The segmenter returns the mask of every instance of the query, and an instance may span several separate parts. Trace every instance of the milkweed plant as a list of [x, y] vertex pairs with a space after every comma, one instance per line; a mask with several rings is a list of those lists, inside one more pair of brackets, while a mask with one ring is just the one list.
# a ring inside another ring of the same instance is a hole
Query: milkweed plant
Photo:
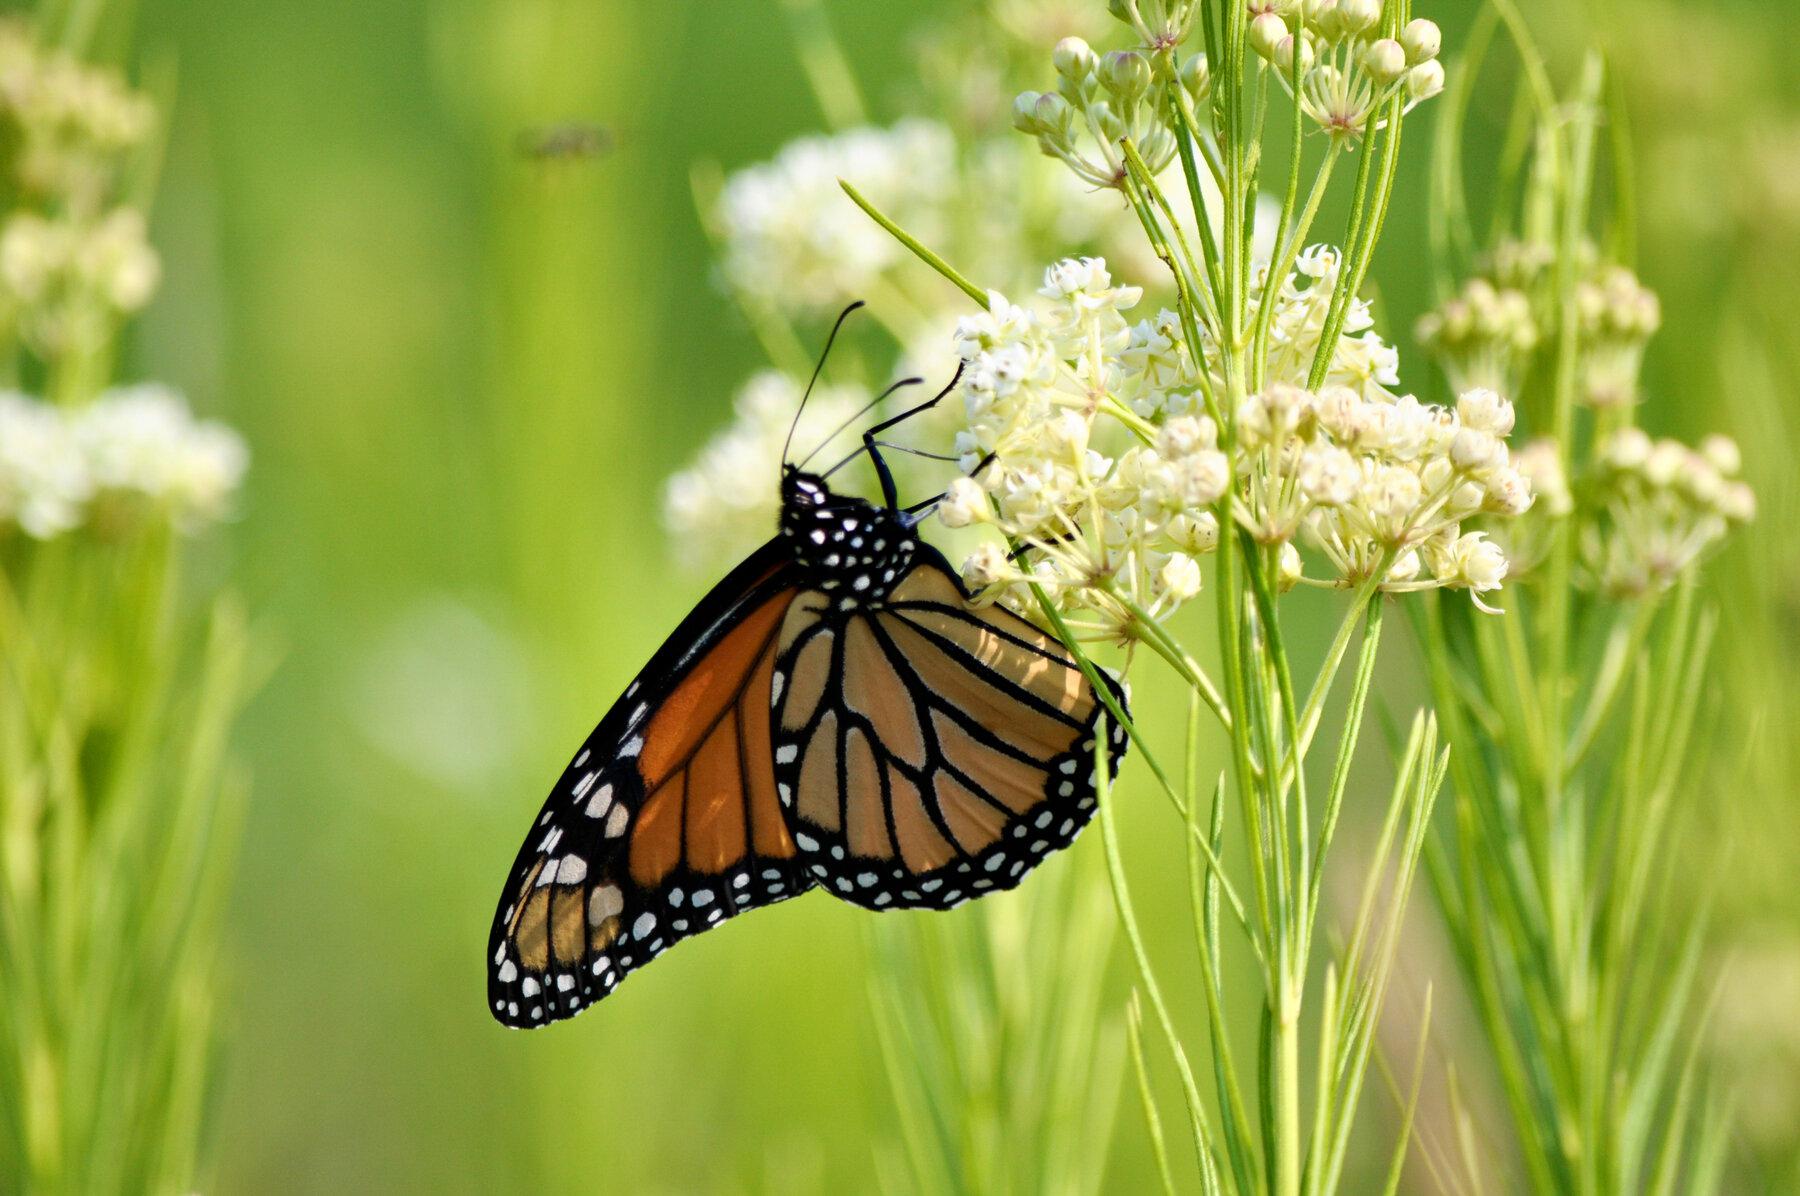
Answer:
[[37, 19], [0, 22], [0, 526], [0, 1188], [9, 1191], [187, 1191], [200, 1175], [219, 995], [215, 940], [243, 785], [226, 752], [227, 734], [247, 689], [248, 646], [243, 614], [229, 599], [196, 600], [184, 574], [196, 540], [228, 513], [248, 462], [244, 442], [226, 426], [197, 418], [174, 389], [119, 377], [120, 329], [156, 292], [161, 264], [145, 233], [148, 186], [160, 142], [161, 105], [114, 70], [84, 63], [82, 24], [53, 5]]
[[1706, 803], [1694, 800], [1705, 778], [1710, 656], [1717, 621], [1698, 577], [1703, 564], [1756, 509], [1735, 442], [1716, 433], [1691, 446], [1641, 427], [1641, 363], [1662, 318], [1658, 299], [1630, 270], [1632, 186], [1623, 114], [1609, 98], [1604, 63], [1590, 56], [1562, 92], [1514, 9], [1500, 4], [1474, 28], [1468, 59], [1472, 78], [1503, 25], [1521, 66], [1515, 130], [1531, 148], [1491, 216], [1496, 233], [1479, 239], [1461, 183], [1461, 139], [1471, 89], [1460, 85], [1438, 130], [1432, 217], [1441, 299], [1416, 330], [1452, 385], [1493, 386], [1517, 397], [1522, 445], [1516, 460], [1538, 497], [1524, 517], [1494, 531], [1513, 563], [1507, 618], [1487, 621], [1434, 601], [1412, 612], [1437, 708], [1456, 749], [1449, 774], [1453, 808], [1429, 852], [1433, 885], [1491, 1054], [1513, 1133], [1479, 1149], [1445, 1150], [1433, 1167], [1466, 1180], [1505, 1169], [1541, 1191], [1719, 1191], [1726, 1157], [1729, 1099], [1704, 1061], [1707, 985], [1700, 971], [1712, 893], [1697, 887]]
[[[1471, 67], [1445, 70], [1439, 27], [1404, 0], [1116, 0], [1109, 5], [996, 1], [923, 35], [926, 112], [877, 128], [818, 7], [792, 5], [802, 56], [833, 129], [729, 176], [697, 170], [696, 191], [720, 248], [720, 277], [775, 363], [738, 396], [735, 423], [667, 490], [670, 527], [687, 550], [729, 556], [765, 535], [775, 512], [774, 462], [809, 366], [801, 334], [853, 296], [868, 299], [899, 353], [845, 358], [806, 409], [795, 444], [815, 444], [856, 418], [882, 375], [959, 370], [954, 394], [912, 428], [906, 475], [925, 491], [970, 591], [1040, 622], [1092, 669], [1171, 675], [1186, 699], [1119, 710], [1138, 762], [1124, 775], [1182, 842], [1195, 985], [1179, 986], [1139, 919], [1149, 877], [1119, 839], [1115, 791], [1101, 794], [1097, 851], [1077, 852], [1067, 874], [948, 920], [880, 919], [874, 1004], [902, 1137], [889, 1186], [927, 1190], [1099, 1190], [1101, 1171], [1007, 1163], [1066, 1157], [1069, 1125], [1102, 1157], [1123, 1055], [1165, 1188], [1284, 1195], [1399, 1182], [1415, 1141], [1437, 1187], [1475, 1191], [1516, 1157], [1537, 1191], [1698, 1190], [1716, 1173], [1724, 1122], [1694, 1049], [1698, 916], [1662, 898], [1696, 726], [1710, 622], [1696, 570], [1755, 505], [1726, 438], [1688, 448], [1637, 426], [1638, 373], [1659, 305], [1589, 219], [1600, 100], [1597, 67], [1560, 98], [1510, 5], [1501, 6], [1529, 65], [1532, 161], [1513, 232], [1479, 248], [1459, 189]], [[1507, 1145], [1453, 1097], [1454, 1142], [1414, 1132], [1430, 1041], [1430, 988], [1406, 1018], [1403, 1051], [1381, 1036], [1414, 880], [1426, 865], [1489, 1051], [1472, 1069], [1497, 1076], [1517, 1132]], [[1431, 151], [1440, 303], [1414, 331], [1448, 388], [1403, 363], [1368, 294], [1404, 139], [1422, 105], [1445, 107]], [[1392, 723], [1385, 754], [1366, 725], [1386, 625], [1396, 614], [1418, 633], [1413, 683], [1436, 707]], [[1122, 1024], [1092, 986], [1115, 931], [1079, 912], [1095, 889], [1109, 890], [1133, 981]], [[1375, 1178], [1347, 1179], [1353, 1131], [1371, 1087], [1391, 1095], [1393, 1142]], [[1327, 602], [1336, 628], [1322, 652], [1298, 651], [1292, 629]], [[1368, 829], [1358, 856], [1338, 843], [1346, 819]], [[1498, 25], [1487, 12], [1466, 57], [1475, 63]]]

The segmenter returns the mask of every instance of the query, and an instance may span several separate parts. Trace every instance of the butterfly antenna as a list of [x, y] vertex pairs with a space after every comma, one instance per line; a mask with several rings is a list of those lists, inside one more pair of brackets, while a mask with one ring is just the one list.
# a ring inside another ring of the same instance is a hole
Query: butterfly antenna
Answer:
[[834, 439], [853, 424], [862, 418], [896, 392], [910, 386], [922, 384], [925, 379], [917, 377], [908, 377], [894, 383], [837, 426], [831, 433], [822, 440], [808, 456], [797, 464], [797, 468], [804, 469], [807, 463]]
[[782, 461], [786, 461], [792, 439], [802, 413], [828, 358], [838, 333], [849, 316], [866, 304], [859, 299], [847, 306], [838, 316], [826, 341], [796, 412], [783, 446]]

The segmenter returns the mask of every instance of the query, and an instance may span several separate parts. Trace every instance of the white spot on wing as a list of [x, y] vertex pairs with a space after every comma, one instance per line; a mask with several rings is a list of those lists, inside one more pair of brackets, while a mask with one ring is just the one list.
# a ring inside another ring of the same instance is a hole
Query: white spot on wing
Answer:
[[588, 917], [590, 924], [597, 925], [622, 911], [624, 902], [621, 891], [616, 885], [604, 885], [594, 889], [590, 895], [588, 903]]

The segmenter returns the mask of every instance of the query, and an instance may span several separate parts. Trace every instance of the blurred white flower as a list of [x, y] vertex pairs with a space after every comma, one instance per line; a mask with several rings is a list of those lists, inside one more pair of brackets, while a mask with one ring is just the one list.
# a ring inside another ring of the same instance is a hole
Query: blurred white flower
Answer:
[[1667, 588], [1723, 540], [1731, 528], [1755, 517], [1755, 492], [1736, 475], [1742, 457], [1729, 437], [1710, 436], [1698, 451], [1672, 439], [1653, 440], [1639, 428], [1624, 428], [1607, 438], [1598, 448], [1597, 506], [1580, 530], [1584, 558], [1595, 581], [1603, 590], [1617, 596], [1632, 596]]
[[249, 452], [238, 434], [218, 422], [196, 420], [179, 394], [163, 385], [147, 384], [111, 391], [76, 414], [71, 425], [97, 493], [117, 492], [138, 495], [167, 508], [178, 524], [185, 527], [222, 517], [247, 468]]
[[858, 128], [832, 136], [805, 137], [790, 143], [771, 161], [743, 169], [727, 179], [715, 213], [724, 242], [723, 272], [728, 282], [751, 300], [786, 312], [811, 313], [840, 307], [847, 297], [867, 293], [880, 273], [907, 256], [904, 249], [842, 194], [838, 180], [848, 179], [906, 228], [930, 243], [939, 237], [944, 224], [943, 204], [956, 193], [957, 150], [949, 131], [930, 121], [908, 118], [889, 128]]
[[53, 353], [98, 342], [109, 333], [118, 317], [140, 310], [152, 297], [161, 275], [160, 258], [148, 242], [143, 214], [132, 208], [118, 208], [97, 219], [47, 218], [28, 211], [15, 211], [0, 229], [0, 299], [13, 310], [28, 341], [41, 352]]
[[30, 535], [44, 539], [82, 524], [93, 504], [109, 498], [146, 502], [186, 531], [224, 516], [248, 466], [248, 451], [238, 434], [221, 424], [195, 419], [180, 396], [168, 387], [143, 385], [109, 391], [87, 407], [66, 411], [18, 394], [0, 394], [0, 521], [15, 522]]
[[38, 401], [16, 393], [0, 392], [0, 531], [10, 521], [34, 538], [47, 539], [78, 525], [91, 490], [88, 471], [61, 412]]
[[156, 110], [147, 96], [130, 88], [119, 71], [84, 64], [65, 52], [46, 47], [28, 25], [0, 20], [0, 111], [17, 126], [16, 170], [27, 189], [72, 210], [92, 212], [125, 164], [126, 155], [148, 138], [156, 123]]

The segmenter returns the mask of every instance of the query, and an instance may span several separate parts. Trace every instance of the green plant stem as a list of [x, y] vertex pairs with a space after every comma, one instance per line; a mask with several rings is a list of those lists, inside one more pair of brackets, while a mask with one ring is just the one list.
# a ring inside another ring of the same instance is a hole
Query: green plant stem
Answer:
[[840, 179], [839, 184], [843, 191], [872, 219], [922, 261], [961, 290], [980, 307], [985, 309], [988, 303], [988, 296], [942, 258], [889, 218], [859, 192], [855, 186], [846, 180]]
[[1113, 816], [1110, 765], [1103, 736], [1095, 736], [1096, 779], [1103, 848], [1110, 883], [1142, 989], [1148, 999], [1177, 1069], [1190, 1119], [1194, 1149], [1202, 1176], [1213, 1175], [1211, 1133], [1204, 1106], [1187, 1055], [1156, 980], [1133, 908], [1118, 845]]

